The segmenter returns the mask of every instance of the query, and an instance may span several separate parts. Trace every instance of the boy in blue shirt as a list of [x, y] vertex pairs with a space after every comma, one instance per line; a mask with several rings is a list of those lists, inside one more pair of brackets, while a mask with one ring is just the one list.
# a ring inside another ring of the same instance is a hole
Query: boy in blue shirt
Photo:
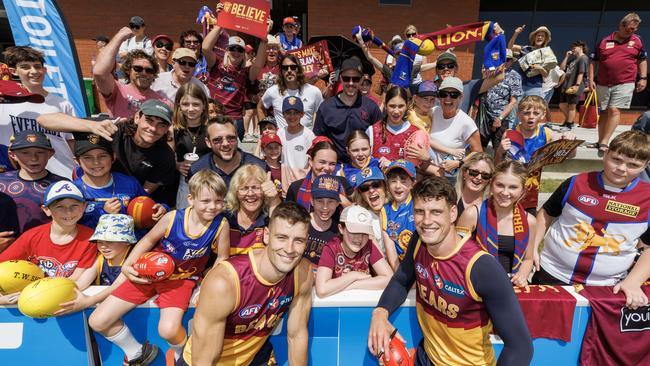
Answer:
[[[382, 219], [383, 229], [394, 242], [400, 263], [402, 261], [407, 249], [409, 241], [415, 230], [413, 211], [413, 200], [410, 192], [415, 182], [416, 176], [416, 167], [410, 162], [404, 159], [400, 159], [392, 162], [385, 170], [384, 173], [386, 177], [387, 187], [391, 197], [391, 201], [384, 205], [384, 212], [386, 217]], [[390, 263], [395, 271], [399, 263]]]

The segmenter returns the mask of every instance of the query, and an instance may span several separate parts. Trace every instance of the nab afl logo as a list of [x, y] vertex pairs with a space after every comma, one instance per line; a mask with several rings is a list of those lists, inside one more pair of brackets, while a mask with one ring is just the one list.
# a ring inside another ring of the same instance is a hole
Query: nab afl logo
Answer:
[[255, 304], [246, 307], [242, 309], [239, 313], [240, 318], [245, 319], [249, 319], [254, 317], [258, 314], [261, 309], [262, 306], [259, 304]]
[[582, 195], [578, 197], [578, 200], [579, 202], [588, 206], [595, 206], [599, 204], [599, 200], [594, 197], [589, 195]]
[[426, 279], [428, 278], [428, 272], [424, 266], [422, 266], [419, 262], [417, 263], [416, 264], [416, 270], [418, 274], [421, 278]]
[[443, 282], [441, 278], [436, 274], [434, 274], [434, 278], [435, 286], [440, 289], [444, 288], [443, 287]]

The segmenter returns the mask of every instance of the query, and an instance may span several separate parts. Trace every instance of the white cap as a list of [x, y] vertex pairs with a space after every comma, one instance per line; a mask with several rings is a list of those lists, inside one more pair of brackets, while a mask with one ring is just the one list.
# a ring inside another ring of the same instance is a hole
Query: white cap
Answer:
[[50, 185], [47, 189], [44, 196], [44, 206], [48, 206], [55, 201], [66, 198], [74, 199], [81, 202], [85, 202], [84, 196], [77, 186], [71, 182], [66, 180], [62, 180]]
[[352, 205], [345, 208], [342, 212], [340, 217], [340, 221], [345, 223], [346, 230], [352, 233], [363, 233], [374, 236], [374, 232], [372, 226], [372, 217], [370, 212], [361, 206], [356, 205]]
[[273, 46], [280, 47], [281, 45], [277, 38], [271, 35], [267, 35], [267, 47], [269, 46]]
[[237, 36], [230, 36], [228, 40], [228, 46], [240, 46], [243, 48], [245, 47], [245, 43], [243, 39]]
[[458, 78], [457, 77], [449, 76], [444, 79], [438, 89], [438, 90], [449, 89], [454, 89], [462, 93], [463, 91], [463, 85], [462, 81]]

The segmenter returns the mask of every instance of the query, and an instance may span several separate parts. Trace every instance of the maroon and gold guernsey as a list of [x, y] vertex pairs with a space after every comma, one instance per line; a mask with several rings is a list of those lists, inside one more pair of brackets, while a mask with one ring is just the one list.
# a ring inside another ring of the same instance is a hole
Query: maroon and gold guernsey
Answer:
[[492, 324], [484, 304], [473, 288], [470, 279], [470, 275], [473, 265], [480, 256], [489, 254], [483, 251], [476, 242], [467, 237], [458, 241], [456, 248], [447, 257], [435, 257], [430, 254], [424, 243], [418, 241], [414, 253], [414, 259], [416, 274], [416, 308], [418, 319], [424, 335], [424, 349], [432, 362], [436, 365], [494, 365], [496, 361], [489, 335], [492, 330]]
[[[240, 255], [218, 263], [228, 269], [235, 278], [236, 296], [236, 302], [235, 309], [227, 318], [222, 350], [217, 366], [244, 366], [250, 363], [268, 338], [276, 325], [281, 319], [298, 293], [299, 286], [296, 282], [298, 277], [294, 270], [277, 283], [271, 283], [265, 280], [256, 270], [257, 266], [252, 251], [245, 255]], [[192, 337], [190, 336], [184, 349], [183, 357], [187, 364], [191, 366], [191, 347]]]

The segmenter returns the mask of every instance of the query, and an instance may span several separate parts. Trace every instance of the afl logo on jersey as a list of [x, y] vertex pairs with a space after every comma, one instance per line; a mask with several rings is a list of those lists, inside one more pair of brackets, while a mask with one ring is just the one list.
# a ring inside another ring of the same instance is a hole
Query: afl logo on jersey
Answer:
[[261, 309], [262, 306], [259, 304], [255, 304], [246, 307], [242, 309], [239, 313], [240, 318], [245, 319], [249, 319], [254, 317], [258, 314]]
[[418, 262], [417, 264], [416, 262], [416, 269], [417, 273], [421, 278], [426, 279], [429, 277], [428, 274], [428, 272], [426, 268]]
[[388, 154], [392, 151], [391, 150], [390, 148], [386, 146], [383, 146], [379, 148], [378, 151], [380, 154]]
[[588, 195], [582, 195], [578, 197], [578, 200], [579, 202], [588, 206], [597, 206], [599, 203], [598, 199], [595, 198], [595, 197]]

